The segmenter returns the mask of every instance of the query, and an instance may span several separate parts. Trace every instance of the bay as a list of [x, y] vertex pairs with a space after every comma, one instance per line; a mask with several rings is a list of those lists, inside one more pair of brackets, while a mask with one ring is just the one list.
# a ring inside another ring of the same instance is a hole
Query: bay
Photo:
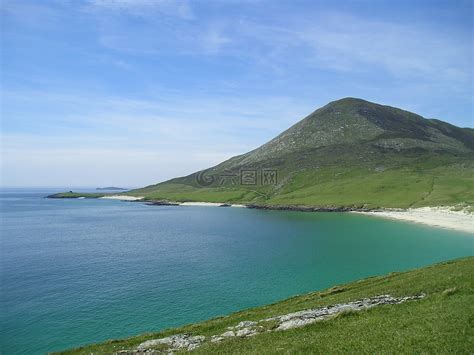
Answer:
[[239, 310], [270, 303], [295, 295], [321, 289], [360, 278], [418, 267], [445, 260], [474, 254], [473, 234], [349, 213], [312, 213], [253, 210], [238, 208], [183, 206], [148, 206], [141, 203], [110, 200], [66, 199], [44, 199], [45, 195], [59, 190], [32, 189], [26, 190], [1, 190], [1, 352], [5, 354], [37, 354], [60, 350], [109, 339], [126, 337], [198, 321]]

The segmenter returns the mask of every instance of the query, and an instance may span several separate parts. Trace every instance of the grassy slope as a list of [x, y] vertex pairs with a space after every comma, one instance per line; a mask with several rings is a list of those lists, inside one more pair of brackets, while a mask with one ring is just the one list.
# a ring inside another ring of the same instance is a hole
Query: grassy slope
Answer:
[[239, 182], [231, 184], [218, 178], [208, 188], [198, 185], [198, 173], [128, 192], [152, 199], [165, 199], [181, 201], [235, 202], [239, 203], [349, 207], [366, 205], [366, 207], [400, 207], [446, 205], [474, 205], [474, 130], [456, 127], [445, 122], [425, 119], [420, 116], [406, 111], [353, 98], [344, 98], [330, 103], [314, 112], [259, 148], [249, 152], [229, 159], [205, 171], [206, 176], [222, 177], [226, 173], [238, 174], [242, 170], [254, 169], [260, 172], [264, 169], [277, 170], [279, 182], [277, 186], [243, 186]]
[[474, 187], [473, 164], [455, 164], [422, 168], [415, 166], [410, 166], [377, 172], [364, 168], [329, 167], [316, 170], [308, 170], [293, 174], [287, 182], [277, 189], [259, 186], [248, 188], [244, 186], [232, 186], [201, 188], [181, 183], [166, 183], [129, 192], [129, 194], [143, 196], [149, 199], [167, 199], [177, 201], [193, 201], [251, 203], [282, 205], [346, 206], [389, 207], [405, 208], [410, 207], [454, 205], [474, 206]]
[[[218, 344], [207, 343], [194, 352], [203, 354], [216, 353], [329, 353], [347, 352], [352, 353], [472, 353], [474, 346], [474, 289], [472, 276], [474, 271], [474, 256], [443, 263], [421, 269], [400, 273], [392, 273], [386, 276], [374, 277], [351, 283], [324, 291], [295, 297], [270, 305], [247, 310], [196, 324], [168, 330], [160, 333], [143, 335], [123, 340], [111, 341], [72, 350], [64, 353], [76, 354], [109, 353], [122, 349], [131, 349], [146, 340], [184, 332], [207, 336], [224, 332], [226, 328], [244, 320], [257, 320], [300, 310], [334, 304], [387, 293], [396, 296], [414, 295], [423, 292], [428, 296], [424, 299], [397, 305], [383, 306], [295, 329], [281, 332], [264, 333], [248, 339], [233, 338]], [[454, 288], [453, 292], [444, 292]]]

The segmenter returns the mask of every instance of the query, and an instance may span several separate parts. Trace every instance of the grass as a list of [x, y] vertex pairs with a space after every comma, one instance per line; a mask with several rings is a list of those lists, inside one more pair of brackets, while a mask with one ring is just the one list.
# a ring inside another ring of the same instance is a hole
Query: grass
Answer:
[[207, 342], [193, 352], [200, 354], [256, 354], [281, 353], [472, 353], [474, 346], [474, 289], [473, 285], [474, 257], [470, 257], [442, 263], [410, 271], [369, 278], [322, 291], [294, 297], [274, 304], [242, 311], [226, 316], [153, 334], [148, 334], [121, 340], [116, 340], [87, 346], [63, 352], [63, 354], [110, 354], [122, 349], [132, 349], [145, 340], [154, 339], [180, 333], [208, 336], [225, 332], [227, 328], [245, 320], [256, 320], [306, 309], [339, 303], [382, 294], [390, 294], [394, 296], [402, 296], [426, 293], [425, 299], [398, 304], [376, 307], [365, 311], [342, 314], [330, 320], [314, 323], [301, 328], [260, 334], [251, 338], [232, 338], [218, 344]]
[[332, 170], [331, 172], [305, 173], [298, 174], [294, 183], [286, 187], [284, 191], [269, 199], [266, 203], [273, 204], [331, 205], [338, 206], [365, 205], [371, 207], [393, 207], [400, 208], [465, 204], [474, 205], [474, 180], [472, 176], [472, 172], [454, 168], [440, 167], [432, 170], [418, 171], [411, 169], [401, 169], [388, 170], [377, 173], [369, 173], [360, 169], [348, 171], [340, 170]]
[[[442, 121], [425, 119], [418, 115], [392, 107], [380, 105], [356, 98], [345, 98], [330, 103], [314, 112], [272, 140], [252, 151], [229, 159], [205, 171], [143, 188], [129, 191], [124, 194], [144, 197], [150, 200], [191, 201], [277, 205], [300, 205], [322, 207], [402, 208], [428, 206], [460, 206], [470, 211], [474, 205], [474, 130], [456, 127]], [[245, 186], [240, 180], [242, 170], [252, 170], [259, 175], [260, 183]], [[277, 171], [278, 183], [274, 185], [263, 185], [262, 175], [265, 170]], [[72, 197], [64, 193], [62, 197]]]
[[[401, 168], [388, 168], [380, 172], [368, 167], [324, 167], [317, 169], [309, 169], [292, 173], [280, 172], [282, 183], [277, 186], [246, 186], [242, 185], [207, 187], [195, 187], [192, 180], [181, 179], [123, 193], [125, 195], [142, 196], [149, 200], [166, 200], [182, 202], [212, 202], [273, 205], [352, 207], [379, 208], [402, 208], [432, 206], [453, 206], [469, 211], [474, 205], [474, 164], [458, 164], [430, 166], [429, 162], [424, 164]], [[80, 197], [93, 198], [104, 197], [104, 193], [82, 193], [66, 192], [50, 196], [57, 198], [75, 198]]]
[[180, 179], [128, 192], [129, 195], [143, 196], [147, 199], [164, 199], [183, 202], [188, 201], [247, 203], [274, 205], [291, 205], [349, 207], [362, 206], [372, 208], [401, 208], [431, 206], [460, 206], [464, 208], [474, 205], [474, 164], [455, 163], [447, 165], [436, 165], [429, 161], [399, 167], [389, 167], [380, 172], [371, 167], [347, 166], [326, 167], [307, 169], [290, 173], [280, 169], [279, 173], [282, 183], [277, 186], [254, 186], [250, 187], [241, 185], [210, 187], [201, 187], [193, 186], [193, 181], [188, 178]]

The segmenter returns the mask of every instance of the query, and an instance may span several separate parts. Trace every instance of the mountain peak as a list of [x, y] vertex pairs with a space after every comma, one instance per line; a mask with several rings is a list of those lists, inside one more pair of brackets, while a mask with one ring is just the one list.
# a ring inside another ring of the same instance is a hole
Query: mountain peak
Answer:
[[465, 152], [472, 148], [472, 136], [464, 130], [446, 123], [438, 124], [419, 115], [393, 107], [370, 102], [359, 98], [346, 97], [331, 102], [315, 111], [270, 141], [255, 150], [243, 155], [239, 164], [252, 164], [268, 160], [277, 160], [286, 155], [332, 147], [349, 151], [356, 148], [372, 152], [384, 150], [388, 152], [409, 151], [415, 149], [434, 151]]
[[368, 101], [363, 99], [352, 97], [345, 97], [343, 98], [329, 102], [326, 106], [344, 104], [365, 103], [374, 104], [374, 103]]
[[[453, 203], [472, 201], [471, 193], [474, 144], [474, 130], [460, 128], [441, 121], [429, 120], [410, 112], [357, 98], [347, 97], [329, 103], [315, 111], [273, 139], [256, 149], [225, 161], [218, 165], [196, 173], [136, 191], [139, 196], [151, 195], [169, 199], [195, 198], [203, 202], [203, 196], [213, 201], [238, 201], [295, 205], [335, 206], [348, 205], [399, 207], [412, 206], [416, 203], [424, 204], [445, 201]], [[264, 178], [273, 173], [272, 183]], [[400, 191], [410, 191], [401, 198]]]

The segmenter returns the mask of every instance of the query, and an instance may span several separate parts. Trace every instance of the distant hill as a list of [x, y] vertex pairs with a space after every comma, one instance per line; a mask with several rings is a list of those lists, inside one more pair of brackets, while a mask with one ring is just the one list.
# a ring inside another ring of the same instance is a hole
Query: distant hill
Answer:
[[428, 119], [407, 111], [354, 98], [345, 98], [330, 103], [314, 112], [259, 148], [232, 158], [214, 167], [183, 177], [128, 192], [151, 199], [166, 199], [180, 201], [198, 201], [248, 203], [263, 205], [288, 205], [378, 207], [405, 207], [435, 205], [474, 206], [474, 128], [460, 128], [440, 120]]
[[126, 191], [129, 189], [117, 187], [98, 187], [100, 188], [96, 188], [96, 190], [100, 190], [103, 191], [101, 190], [117, 191]]

